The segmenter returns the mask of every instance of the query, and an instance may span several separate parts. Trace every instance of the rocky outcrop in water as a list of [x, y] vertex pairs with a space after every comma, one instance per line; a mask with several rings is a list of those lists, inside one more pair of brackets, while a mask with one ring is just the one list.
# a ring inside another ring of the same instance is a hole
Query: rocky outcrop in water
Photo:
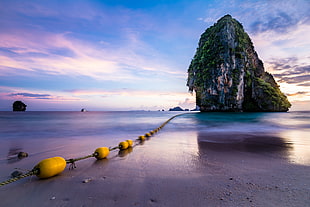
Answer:
[[252, 42], [240, 23], [229, 15], [225, 15], [215, 24], [206, 30], [201, 36], [196, 53], [190, 64], [188, 71], [188, 78], [187, 85], [190, 91], [196, 91], [196, 105], [199, 106], [201, 111], [287, 111], [291, 105], [284, 94], [280, 90], [272, 75], [264, 70], [263, 62], [259, 59]]
[[184, 111], [181, 107], [177, 106], [178, 107], [170, 108], [169, 111]]
[[16, 101], [14, 102], [12, 108], [13, 106], [13, 111], [26, 111], [26, 107], [28, 106], [21, 101]]

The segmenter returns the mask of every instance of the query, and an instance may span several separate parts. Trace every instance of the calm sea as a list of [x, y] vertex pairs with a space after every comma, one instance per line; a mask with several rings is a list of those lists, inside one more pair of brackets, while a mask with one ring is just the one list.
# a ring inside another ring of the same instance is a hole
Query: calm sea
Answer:
[[[20, 151], [28, 152], [34, 161], [53, 156], [60, 155], [67, 157], [75, 157], [88, 154], [96, 148], [101, 146], [114, 147], [121, 141], [128, 139], [134, 139], [158, 127], [169, 118], [181, 112], [149, 112], [145, 111], [115, 112], [30, 112], [0, 112], [0, 165], [1, 173], [0, 178], [4, 178], [11, 172], [13, 167], [29, 167], [27, 162], [23, 162], [16, 158], [16, 153]], [[208, 147], [212, 150], [242, 150], [253, 153], [268, 153], [268, 151], [285, 151], [288, 160], [294, 163], [310, 165], [310, 112], [266, 113], [200, 113], [187, 113], [174, 119], [163, 128], [156, 136], [169, 135], [171, 140], [178, 142], [178, 136], [187, 135], [186, 141], [198, 147], [191, 150], [198, 151], [200, 147]]]

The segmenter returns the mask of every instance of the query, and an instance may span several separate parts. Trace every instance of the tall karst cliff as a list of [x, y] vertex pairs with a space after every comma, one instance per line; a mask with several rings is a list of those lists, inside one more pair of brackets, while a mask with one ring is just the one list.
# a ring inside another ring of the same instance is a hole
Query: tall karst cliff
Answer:
[[201, 36], [196, 53], [190, 64], [188, 71], [188, 78], [187, 85], [190, 91], [196, 91], [196, 105], [199, 106], [201, 111], [287, 111], [291, 105], [284, 94], [280, 90], [272, 75], [264, 70], [263, 62], [259, 59], [252, 42], [240, 23], [229, 15], [225, 15], [215, 24], [206, 30]]

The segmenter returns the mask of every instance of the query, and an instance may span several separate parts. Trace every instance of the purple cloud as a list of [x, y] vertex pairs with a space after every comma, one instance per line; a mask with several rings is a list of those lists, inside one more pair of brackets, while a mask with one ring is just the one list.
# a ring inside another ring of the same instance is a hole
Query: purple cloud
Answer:
[[39, 99], [52, 99], [51, 95], [47, 94], [41, 94], [25, 93], [12, 93], [7, 96], [20, 96], [32, 98]]
[[310, 74], [309, 76], [310, 69], [310, 65], [302, 65], [298, 64], [298, 60], [296, 57], [280, 59], [273, 59], [272, 61], [268, 62], [277, 73], [273, 75], [278, 78], [279, 78], [279, 82], [285, 82], [291, 84], [291, 83], [301, 85], [306, 84], [309, 80], [310, 82]]

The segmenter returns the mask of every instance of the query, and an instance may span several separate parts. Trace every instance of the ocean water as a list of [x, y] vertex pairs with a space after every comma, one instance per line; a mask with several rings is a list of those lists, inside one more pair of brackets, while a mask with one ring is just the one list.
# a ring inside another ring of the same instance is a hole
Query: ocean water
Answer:
[[[134, 139], [158, 127], [169, 118], [182, 112], [155, 112], [141, 111], [119, 112], [30, 112], [0, 112], [0, 178], [4, 179], [15, 168], [22, 168], [29, 169], [30, 162], [35, 163], [43, 158], [62, 155], [66, 158], [78, 157], [92, 153], [95, 148], [103, 146], [112, 147], [117, 146], [119, 142], [128, 139]], [[286, 161], [303, 165], [310, 165], [310, 112], [270, 113], [204, 113], [194, 112], [186, 113], [171, 120], [156, 136], [164, 140], [168, 143], [168, 139], [175, 143], [184, 142], [186, 147], [191, 148], [191, 153], [199, 155], [207, 150], [220, 151], [241, 151], [260, 154], [278, 154], [284, 157]], [[29, 152], [29, 157], [22, 160], [18, 159], [15, 154], [20, 151]], [[187, 137], [182, 139], [179, 137]]]

